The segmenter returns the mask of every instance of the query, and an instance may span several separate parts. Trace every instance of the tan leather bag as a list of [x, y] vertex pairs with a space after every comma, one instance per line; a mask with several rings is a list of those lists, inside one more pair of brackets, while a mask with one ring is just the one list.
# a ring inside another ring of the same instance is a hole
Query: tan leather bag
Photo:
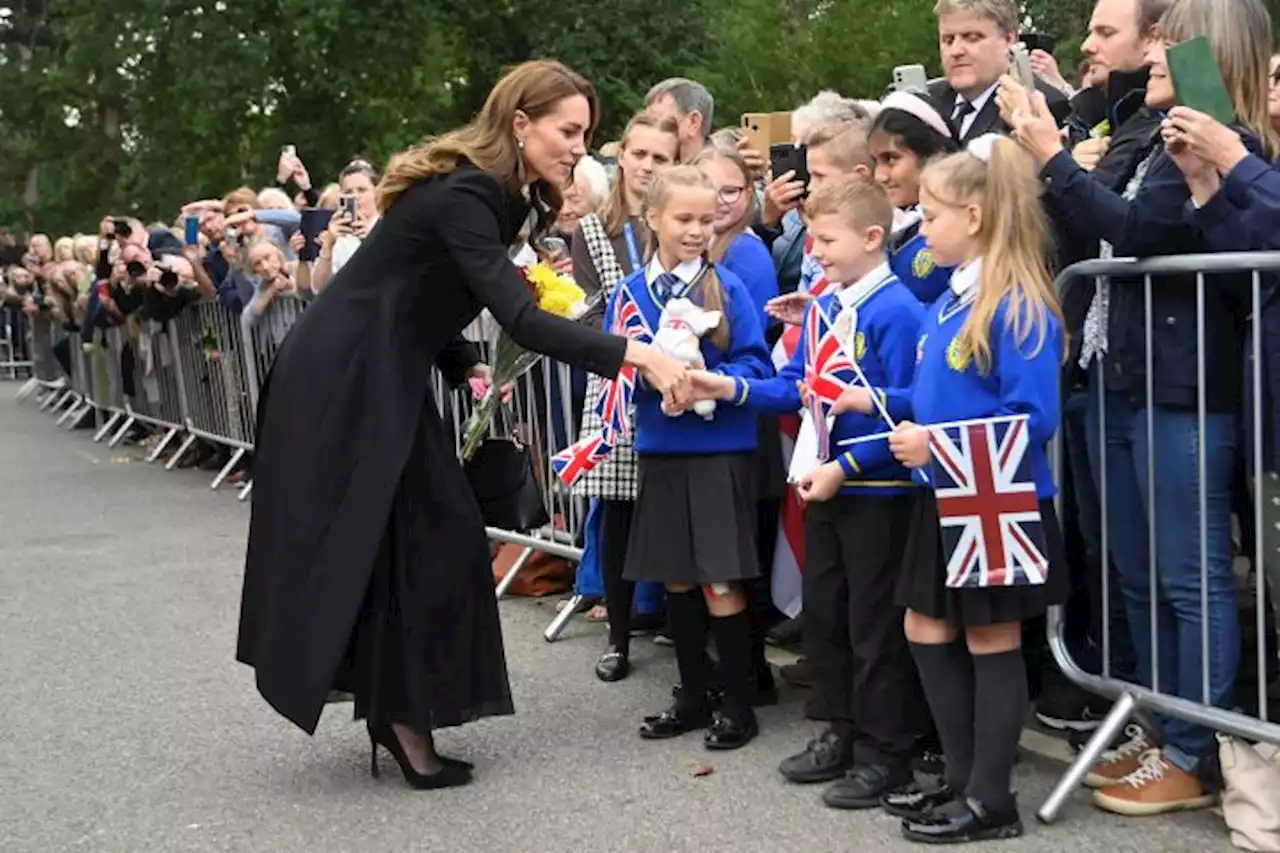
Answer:
[[[564, 593], [572, 587], [574, 576], [574, 565], [562, 558], [538, 552], [528, 559], [513, 583], [508, 589], [508, 594], [516, 596], [539, 597]], [[498, 548], [492, 562], [495, 585], [503, 579], [524, 550], [522, 545], [506, 544]]]

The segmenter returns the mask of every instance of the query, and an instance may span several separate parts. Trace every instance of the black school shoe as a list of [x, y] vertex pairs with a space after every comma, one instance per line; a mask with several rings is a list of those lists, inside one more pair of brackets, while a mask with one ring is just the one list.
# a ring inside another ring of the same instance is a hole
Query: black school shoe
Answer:
[[759, 732], [757, 719], [753, 711], [748, 710], [743, 714], [729, 714], [719, 711], [713, 713], [711, 723], [704, 734], [704, 745], [711, 750], [725, 751], [739, 749], [755, 739]]
[[854, 810], [878, 808], [883, 797], [911, 780], [912, 776], [909, 766], [893, 767], [875, 764], [860, 764], [854, 766], [840, 779], [836, 781], [823, 792], [822, 799], [824, 804], [832, 808]]
[[703, 709], [682, 708], [679, 702], [657, 715], [645, 717], [639, 729], [640, 736], [645, 739], [670, 739], [698, 729], [706, 728], [713, 723], [710, 713]]
[[779, 766], [779, 772], [790, 782], [804, 784], [827, 782], [839, 779], [852, 767], [853, 747], [851, 738], [843, 737], [828, 727], [817, 737], [809, 741], [804, 750], [783, 760]]
[[886, 813], [907, 821], [920, 821], [934, 810], [957, 798], [957, 794], [945, 785], [938, 788], [925, 788], [914, 782], [885, 795], [881, 800], [881, 806]]
[[1015, 803], [1009, 810], [1000, 812], [990, 810], [971, 797], [956, 799], [931, 811], [917, 820], [904, 820], [902, 826], [902, 835], [909, 840], [929, 844], [950, 844], [1014, 838], [1021, 836], [1024, 830]]

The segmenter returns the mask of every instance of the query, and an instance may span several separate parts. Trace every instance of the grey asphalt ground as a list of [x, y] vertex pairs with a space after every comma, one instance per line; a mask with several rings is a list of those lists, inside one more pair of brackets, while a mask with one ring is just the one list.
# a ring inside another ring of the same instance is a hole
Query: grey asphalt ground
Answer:
[[[145, 465], [138, 451], [92, 444], [86, 432], [66, 433], [30, 404], [13, 401], [14, 383], [0, 383], [0, 743], [0, 851], [448, 851], [452, 853], [542, 853], [546, 851], [903, 851], [917, 848], [899, 837], [897, 821], [878, 813], [839, 813], [821, 806], [820, 789], [784, 785], [774, 767], [810, 735], [796, 691], [762, 713], [762, 736], [744, 751], [709, 757], [695, 736], [658, 744], [642, 742], [634, 732], [641, 715], [662, 708], [675, 674], [670, 652], [639, 640], [633, 677], [615, 686], [597, 682], [590, 670], [603, 642], [602, 627], [575, 623], [555, 645], [540, 639], [553, 603], [511, 599], [501, 605], [518, 715], [440, 733], [440, 748], [478, 763], [475, 784], [443, 792], [411, 792], [384, 752], [380, 781], [368, 777], [368, 741], [346, 706], [330, 706], [314, 739], [293, 728], [259, 700], [249, 670], [232, 660], [248, 511], [228, 490], [211, 493], [207, 474]], [[1053, 827], [1039, 825], [1032, 816], [1061, 766], [1031, 753], [1019, 765], [1016, 778], [1029, 833], [1022, 839], [973, 847], [1006, 851], [1214, 851], [1231, 849], [1220, 818], [1207, 812], [1129, 821], [1096, 813], [1080, 792]], [[703, 761], [715, 772], [695, 779], [691, 770]]]

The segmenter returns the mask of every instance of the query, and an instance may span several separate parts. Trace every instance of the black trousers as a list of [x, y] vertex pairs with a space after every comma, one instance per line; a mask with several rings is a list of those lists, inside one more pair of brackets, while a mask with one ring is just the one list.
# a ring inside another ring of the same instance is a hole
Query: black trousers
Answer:
[[848, 724], [853, 730], [855, 762], [894, 765], [906, 762], [932, 728], [927, 706], [904, 635], [903, 609], [894, 604], [895, 588], [911, 517], [913, 496], [840, 495], [825, 503], [812, 503], [806, 508], [802, 627], [806, 654], [813, 669], [814, 689], [808, 708], [810, 718]]

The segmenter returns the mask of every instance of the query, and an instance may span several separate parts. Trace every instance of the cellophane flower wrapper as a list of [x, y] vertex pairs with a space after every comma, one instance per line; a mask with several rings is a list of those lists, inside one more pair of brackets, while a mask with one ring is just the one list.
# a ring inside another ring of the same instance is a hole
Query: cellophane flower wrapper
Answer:
[[[490, 383], [485, 393], [476, 404], [465, 428], [461, 457], [464, 462], [470, 460], [491, 433], [492, 422], [503, 405], [501, 389], [508, 384], [517, 381], [536, 365], [543, 356], [518, 345], [504, 329], [500, 333], [493, 352]], [[580, 320], [600, 298], [601, 292], [588, 299], [584, 291], [571, 279], [557, 273], [543, 262], [519, 268], [526, 284], [541, 310], [575, 321]]]

